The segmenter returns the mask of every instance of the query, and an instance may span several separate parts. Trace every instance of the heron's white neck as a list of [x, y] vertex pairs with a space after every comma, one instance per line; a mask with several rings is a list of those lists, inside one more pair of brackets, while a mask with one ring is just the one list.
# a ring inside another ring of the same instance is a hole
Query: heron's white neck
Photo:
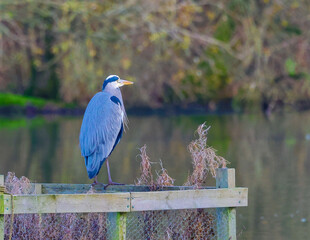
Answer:
[[128, 120], [124, 105], [120, 88], [116, 88], [112, 85], [111, 84], [107, 84], [103, 91], [104, 92], [106, 92], [112, 95], [112, 96], [116, 96], [120, 101], [122, 105], [121, 104], [121, 108], [123, 112], [123, 121], [125, 128], [128, 128]]
[[114, 96], [118, 97], [121, 101], [122, 97], [121, 92], [119, 88], [114, 86], [110, 83], [111, 84], [107, 84], [104, 89], [103, 92], [107, 92], [111, 94], [113, 96]]

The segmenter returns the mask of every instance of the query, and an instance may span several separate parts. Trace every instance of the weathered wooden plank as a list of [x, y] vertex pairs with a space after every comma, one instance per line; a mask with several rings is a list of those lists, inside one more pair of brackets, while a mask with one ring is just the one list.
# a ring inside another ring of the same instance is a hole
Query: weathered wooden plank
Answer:
[[229, 207], [236, 207], [247, 206], [247, 195], [248, 191], [247, 188], [234, 188], [232, 189], [204, 189], [194, 190], [172, 191], [150, 192], [132, 192], [131, 195], [132, 200], [131, 203], [131, 211], [163, 210], [176, 209], [208, 208]]
[[[14, 213], [54, 213], [85, 212], [122, 212], [135, 211], [156, 210], [179, 209], [202, 208], [235, 207], [247, 206], [247, 188], [234, 188], [232, 189], [208, 189], [190, 190], [170, 191], [148, 192], [116, 193], [90, 194], [55, 194], [27, 195], [13, 196]], [[10, 195], [1, 195], [6, 197], [6, 208], [3, 210], [3, 214], [11, 214], [11, 203], [9, 200]]]
[[4, 175], [0, 175], [0, 186], [4, 186]]
[[[105, 194], [60, 194], [56, 195], [52, 194], [32, 195], [27, 195], [13, 196], [13, 202], [14, 208], [13, 212], [16, 214], [31, 213], [72, 213], [95, 212], [126, 212], [130, 211], [130, 193], [107, 193]], [[10, 210], [3, 214], [9, 214], [12, 212], [11, 207]]]
[[5, 192], [4, 179], [4, 175], [0, 175], [0, 194], [4, 193]]
[[58, 212], [117, 212], [126, 212], [130, 210], [129, 206], [130, 206], [130, 193], [108, 193], [106, 194], [77, 194], [71, 195], [64, 194], [60, 195], [56, 195], [57, 203], [57, 208]]
[[[91, 185], [89, 184], [52, 184], [42, 183], [42, 193], [47, 194], [69, 194], [82, 193], [86, 193], [91, 189]], [[105, 190], [103, 185], [98, 184], [94, 186], [92, 190], [97, 193], [120, 192], [145, 192], [150, 191], [150, 187], [148, 186], [125, 185], [113, 185], [109, 186]], [[172, 190], [180, 190], [193, 189], [193, 187], [189, 186], [170, 186], [168, 187], [164, 187], [160, 189], [161, 191]], [[205, 187], [202, 189], [213, 189], [216, 187]]]
[[[45, 194], [75, 194], [86, 193], [91, 190], [91, 185], [89, 184], [49, 184], [43, 183], [41, 184], [42, 188], [42, 193]], [[93, 189], [97, 190], [98, 188], [96, 185]]]

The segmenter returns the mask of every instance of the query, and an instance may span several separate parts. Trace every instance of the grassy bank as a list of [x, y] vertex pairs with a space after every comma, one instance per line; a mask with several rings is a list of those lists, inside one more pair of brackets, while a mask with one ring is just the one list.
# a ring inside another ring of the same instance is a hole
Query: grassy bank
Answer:
[[84, 109], [74, 104], [69, 104], [61, 102], [58, 102], [51, 100], [44, 99], [42, 98], [25, 96], [16, 94], [8, 93], [0, 93], [0, 114], [6, 115], [15, 114], [35, 115], [38, 114], [63, 114], [74, 115], [78, 114], [79, 115], [83, 113]]
[[0, 93], [0, 107], [8, 107], [15, 106], [24, 107], [28, 105], [31, 105], [38, 108], [42, 108], [50, 102], [46, 100], [41, 98], [35, 97], [31, 97], [25, 96], [9, 93]]

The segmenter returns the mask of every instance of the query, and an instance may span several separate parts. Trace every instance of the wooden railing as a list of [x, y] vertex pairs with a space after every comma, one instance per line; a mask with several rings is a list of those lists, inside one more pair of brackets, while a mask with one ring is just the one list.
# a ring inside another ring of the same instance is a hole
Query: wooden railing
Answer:
[[[90, 184], [34, 184], [36, 194], [32, 195], [12, 195], [7, 193], [2, 190], [0, 194], [0, 240], [4, 238], [4, 232], [5, 226], [4, 215], [9, 214], [32, 214], [55, 213], [80, 213], [103, 212], [111, 213], [109, 218], [116, 222], [116, 224], [119, 229], [117, 239], [126, 239], [126, 224], [127, 214], [131, 212], [142, 211], [165, 210], [191, 209], [204, 208], [216, 208], [217, 224], [220, 224], [221, 230], [218, 234], [217, 239], [236, 239], [236, 207], [243, 207], [248, 205], [248, 188], [235, 187], [235, 169], [222, 168], [217, 170], [216, 187], [208, 187], [200, 189], [194, 189], [190, 187], [166, 187], [158, 191], [154, 191], [150, 192], [148, 186], [137, 186], [131, 185], [115, 186], [111, 186], [106, 190], [100, 186], [95, 186], [95, 193], [91, 194], [87, 193], [90, 188]], [[0, 190], [4, 188], [4, 177], [0, 174]]]

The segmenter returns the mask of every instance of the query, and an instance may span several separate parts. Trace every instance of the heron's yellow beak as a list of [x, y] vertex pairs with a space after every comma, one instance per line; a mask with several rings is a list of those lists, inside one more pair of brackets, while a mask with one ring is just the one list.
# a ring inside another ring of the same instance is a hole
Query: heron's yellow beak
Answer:
[[120, 86], [126, 85], [130, 85], [134, 83], [134, 82], [126, 80], [124, 80], [120, 79], [119, 82]]

